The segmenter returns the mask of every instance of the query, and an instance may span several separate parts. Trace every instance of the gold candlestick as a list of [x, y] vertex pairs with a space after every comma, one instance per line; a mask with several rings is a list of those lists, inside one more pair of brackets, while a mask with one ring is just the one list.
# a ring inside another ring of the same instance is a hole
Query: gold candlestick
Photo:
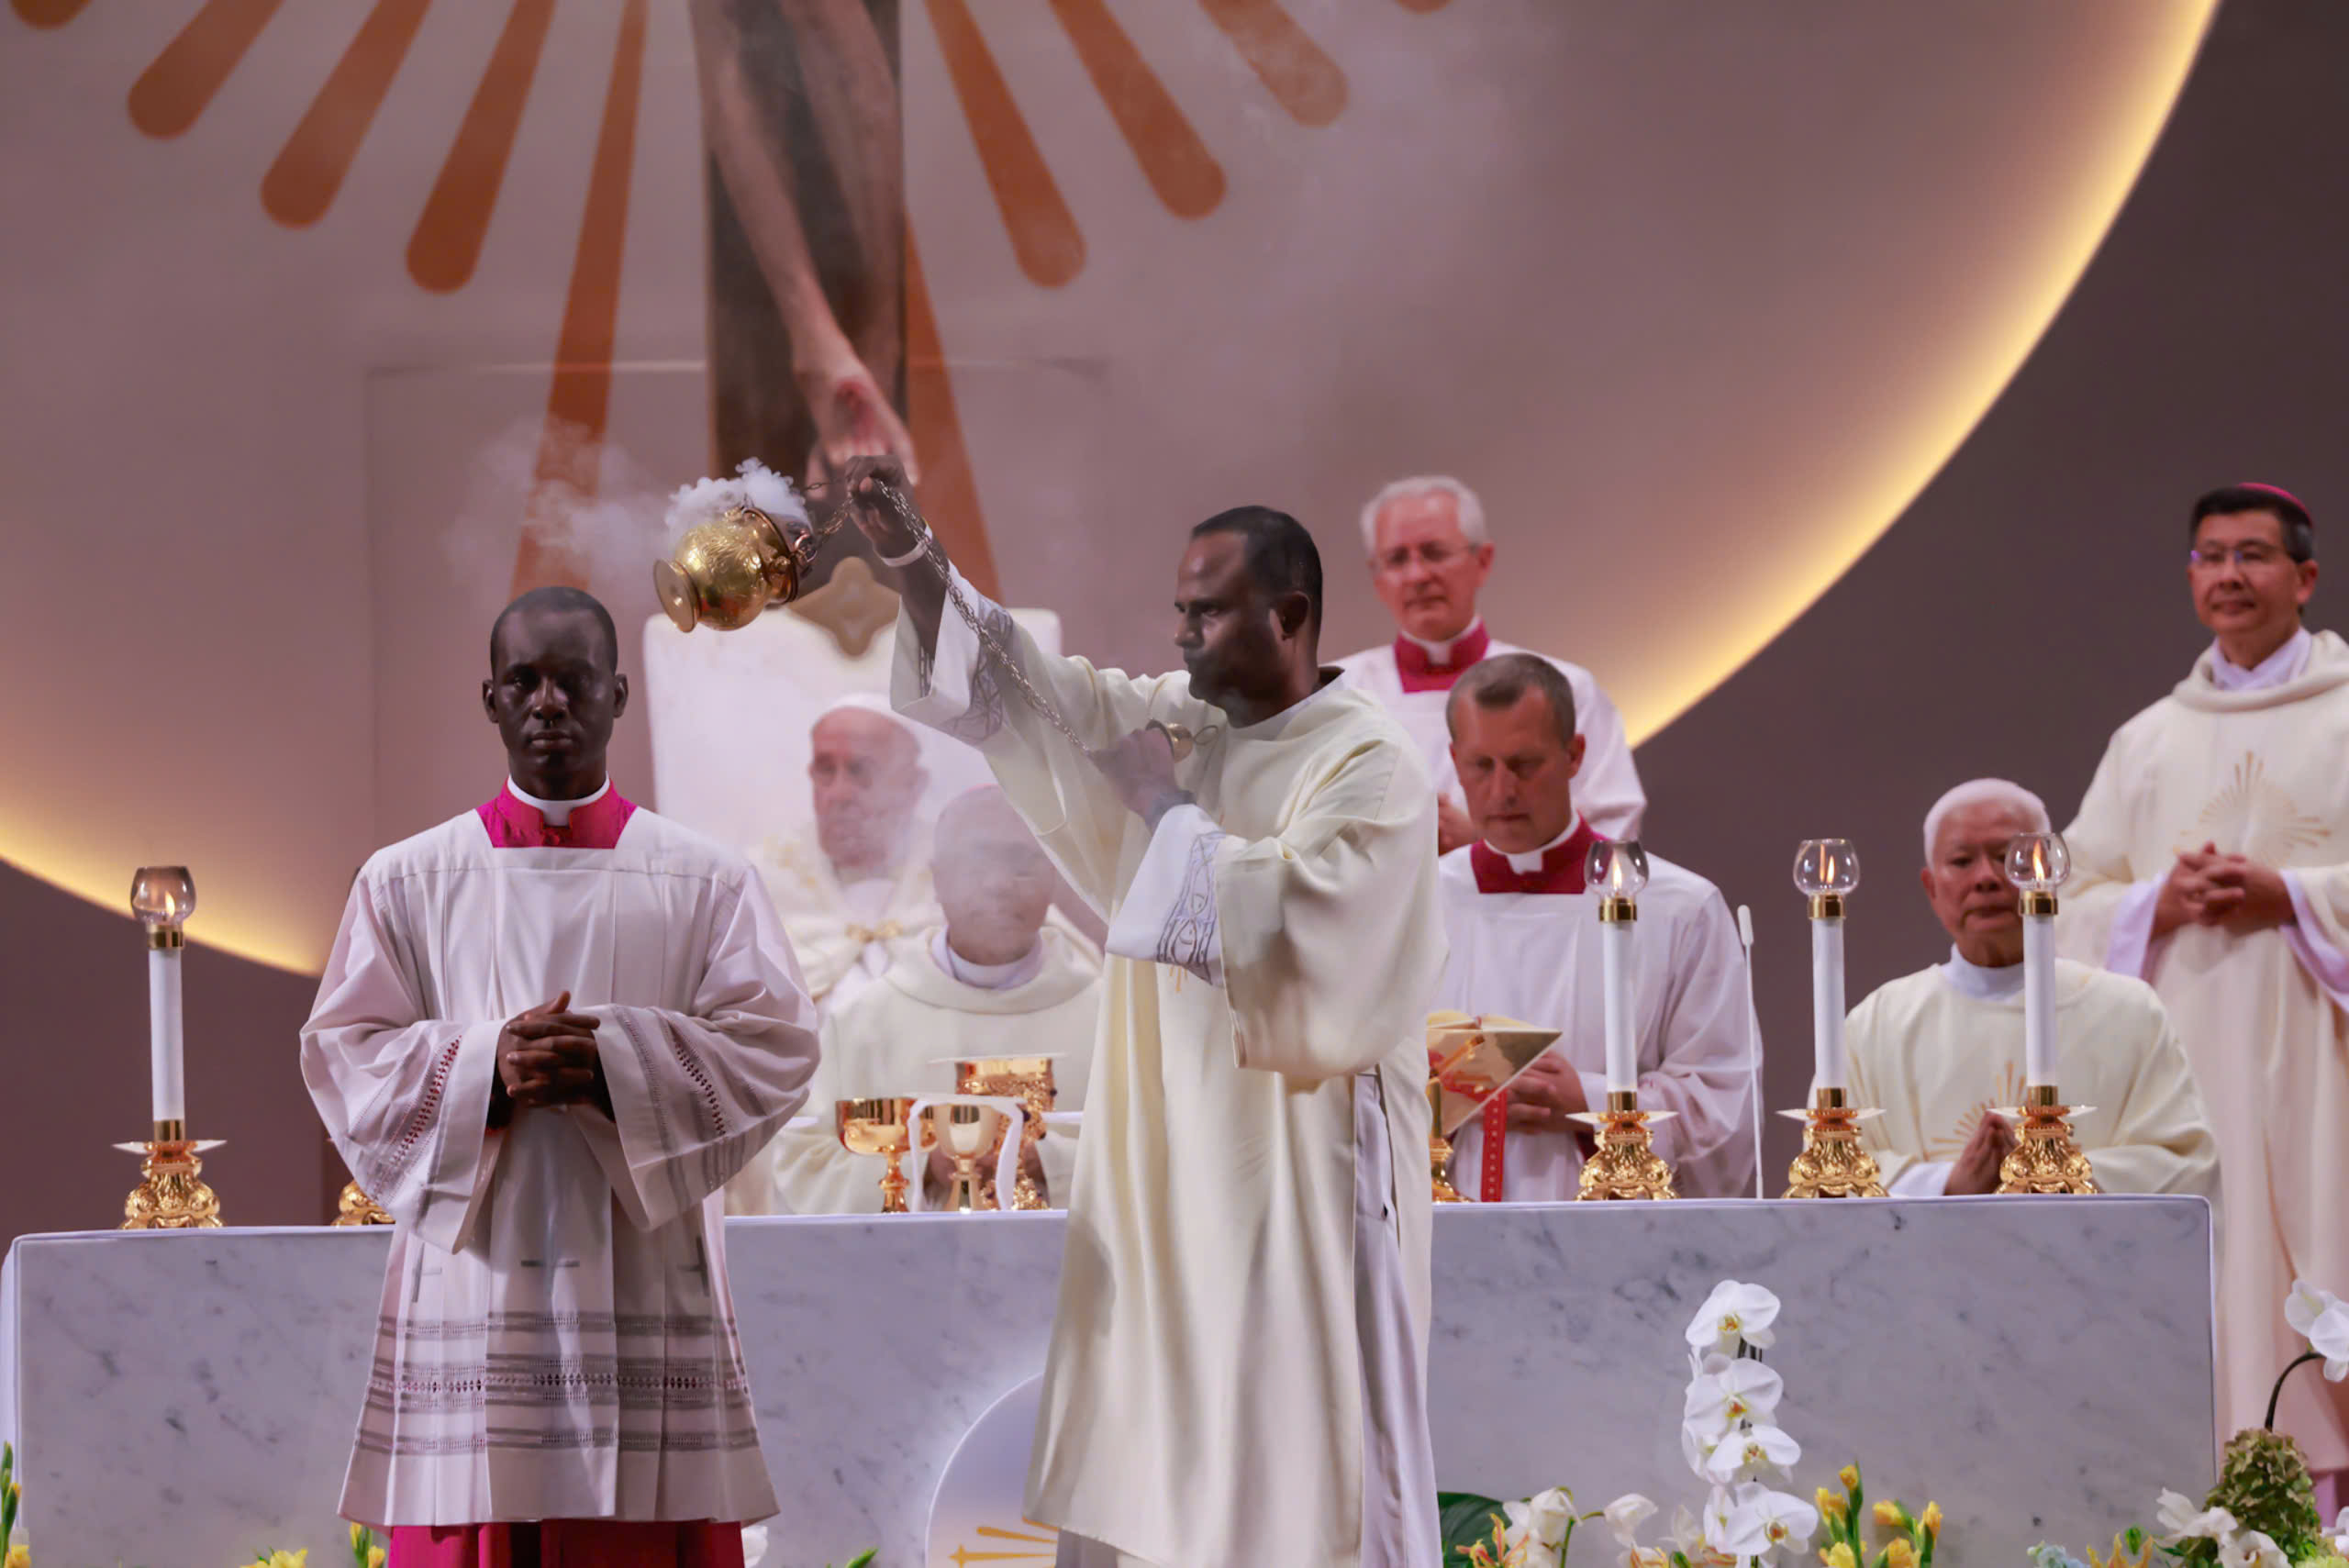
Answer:
[[222, 1225], [217, 1195], [201, 1179], [201, 1154], [222, 1145], [223, 1140], [193, 1140], [186, 1137], [184, 1120], [156, 1120], [150, 1140], [116, 1144], [117, 1149], [141, 1155], [141, 1183], [126, 1197], [121, 1229], [216, 1229]]
[[1046, 1129], [1044, 1115], [1052, 1108], [1056, 1099], [1052, 1058], [1040, 1056], [956, 1061], [955, 1067], [961, 1095], [1018, 1098], [1025, 1113], [1021, 1132], [1021, 1153], [1012, 1207], [1020, 1210], [1043, 1210], [1052, 1205], [1030, 1170]]
[[1648, 1112], [1640, 1108], [1637, 1090], [1609, 1092], [1605, 1111], [1576, 1113], [1574, 1118], [1596, 1129], [1597, 1149], [1582, 1166], [1577, 1193], [1578, 1201], [1662, 1200], [1676, 1197], [1672, 1168], [1653, 1151], [1652, 1124], [1672, 1118], [1674, 1112]]
[[1886, 1197], [1878, 1168], [1862, 1141], [1857, 1123], [1882, 1113], [1876, 1108], [1850, 1106], [1844, 1088], [1823, 1086], [1815, 1091], [1813, 1106], [1807, 1111], [1790, 1109], [1780, 1114], [1806, 1122], [1803, 1149], [1790, 1167], [1786, 1197], [1794, 1198]]
[[912, 1134], [907, 1123], [915, 1101], [910, 1096], [854, 1099], [836, 1102], [836, 1130], [841, 1142], [851, 1153], [885, 1155], [885, 1166], [881, 1181], [884, 1214], [907, 1214], [907, 1180], [902, 1169], [902, 1156], [912, 1147]]
[[2001, 1194], [2093, 1195], [2100, 1192], [2087, 1155], [2078, 1148], [2067, 1118], [2094, 1111], [2094, 1106], [2063, 1105], [2058, 1088], [2053, 1084], [2032, 1084], [2026, 1086], [2025, 1102], [2021, 1107], [2001, 1108], [2000, 1113], [2016, 1123], [2017, 1144], [2001, 1163], [1998, 1191]]
[[339, 1196], [336, 1218], [330, 1223], [337, 1228], [393, 1225], [395, 1218], [379, 1206], [354, 1179], [347, 1183]]

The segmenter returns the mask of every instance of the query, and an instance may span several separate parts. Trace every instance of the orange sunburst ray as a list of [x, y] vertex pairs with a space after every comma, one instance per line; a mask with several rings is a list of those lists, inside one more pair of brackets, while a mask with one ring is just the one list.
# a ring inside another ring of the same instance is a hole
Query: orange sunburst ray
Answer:
[[283, 0], [209, 0], [131, 86], [128, 101], [129, 115], [137, 128], [156, 139], [175, 138], [192, 127], [251, 47], [263, 27], [279, 8]]
[[607, 420], [621, 271], [641, 85], [646, 25], [646, 0], [626, 0], [616, 41], [614, 62], [594, 155], [587, 196], [562, 320], [529, 506], [516, 562], [513, 592], [558, 582], [578, 584], [585, 564], [542, 537], [540, 520], [551, 497], [563, 491], [590, 495], [596, 489], [598, 459]]
[[432, 292], [451, 292], [465, 285], [477, 264], [541, 54], [553, 10], [553, 0], [516, 0], [413, 233], [406, 257], [410, 276], [420, 286]]
[[1057, 288], [1072, 281], [1082, 269], [1086, 253], [1083, 237], [991, 52], [965, 0], [929, 0], [932, 28], [1021, 272], [1041, 287]]
[[1223, 197], [1226, 181], [1221, 168], [1103, 0], [1051, 0], [1052, 7], [1148, 181], [1164, 206], [1179, 217], [1197, 218], [1214, 211]]
[[1204, 11], [1229, 36], [1247, 63], [1292, 118], [1310, 128], [1328, 125], [1342, 112], [1348, 98], [1348, 83], [1342, 71], [1276, 0], [1198, 0]]
[[29, 26], [43, 29], [60, 28], [71, 21], [88, 4], [88, 0], [13, 0], [12, 7], [17, 16]]
[[378, 0], [262, 181], [262, 206], [273, 219], [289, 227], [306, 227], [322, 217], [334, 200], [417, 33], [431, 0]]
[[956, 406], [942, 341], [909, 222], [905, 235], [906, 389], [907, 420], [916, 447], [923, 457], [922, 506], [960, 572], [984, 595], [999, 600], [1001, 591]]

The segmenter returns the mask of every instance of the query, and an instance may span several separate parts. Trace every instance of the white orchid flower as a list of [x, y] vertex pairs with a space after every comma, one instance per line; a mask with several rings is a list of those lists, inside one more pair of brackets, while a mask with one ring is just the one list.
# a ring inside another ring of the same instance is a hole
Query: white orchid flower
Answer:
[[[1768, 1557], [1786, 1548], [1798, 1551], [1807, 1545], [1819, 1526], [1819, 1513], [1810, 1503], [1754, 1483], [1730, 1489], [1717, 1489], [1709, 1511], [1706, 1542], [1726, 1555], [1742, 1559]], [[1715, 1513], [1724, 1501], [1726, 1508]]]
[[2290, 1568], [2288, 1561], [2277, 1543], [2265, 1533], [2254, 1530], [2240, 1530], [2220, 1543], [2220, 1562], [2222, 1568]]
[[768, 1529], [763, 1523], [741, 1526], [743, 1561], [746, 1568], [757, 1568], [765, 1557], [769, 1545]]
[[2190, 1499], [2174, 1491], [2165, 1490], [2159, 1495], [2156, 1523], [2165, 1533], [2160, 1539], [2164, 1545], [2184, 1539], [2198, 1538], [2221, 1540], [2234, 1533], [2240, 1526], [2230, 1511], [2221, 1507], [2199, 1511]]
[[1707, 1479], [1709, 1462], [1726, 1430], [1709, 1432], [1691, 1423], [1683, 1423], [1680, 1435], [1683, 1455], [1692, 1473], [1699, 1479]]
[[1559, 1568], [1563, 1547], [1575, 1520], [1572, 1495], [1561, 1488], [1553, 1488], [1527, 1500], [1503, 1504], [1509, 1548], [1523, 1551], [1526, 1568]]
[[2324, 1358], [2323, 1375], [2330, 1381], [2340, 1382], [2349, 1377], [2349, 1304], [2300, 1280], [2296, 1280], [2284, 1307], [2288, 1326], [2310, 1340], [2311, 1348]]
[[1618, 1540], [1628, 1549], [1638, 1551], [1637, 1534], [1640, 1528], [1657, 1513], [1657, 1506], [1643, 1495], [1631, 1493], [1621, 1496], [1606, 1506], [1601, 1512], [1606, 1523]]
[[2332, 1549], [2338, 1554], [2349, 1557], [2349, 1506], [2344, 1506], [2339, 1512], [2333, 1524], [2331, 1535]]
[[1684, 1504], [1676, 1506], [1669, 1528], [1670, 1538], [1675, 1548], [1693, 1560], [1705, 1546], [1705, 1523]]
[[1694, 1380], [1687, 1391], [1683, 1420], [1716, 1436], [1746, 1420], [1767, 1421], [1785, 1393], [1782, 1374], [1754, 1360], [1725, 1361], [1720, 1370]]
[[1780, 1311], [1780, 1300], [1764, 1286], [1724, 1280], [1717, 1284], [1685, 1333], [1689, 1346], [1731, 1356], [1742, 1344], [1759, 1350], [1770, 1348], [1775, 1337], [1771, 1326]]
[[1785, 1478], [1802, 1453], [1798, 1442], [1776, 1426], [1750, 1425], [1728, 1433], [1713, 1450], [1706, 1464], [1707, 1478], [1722, 1485], [1754, 1481], [1768, 1473]]

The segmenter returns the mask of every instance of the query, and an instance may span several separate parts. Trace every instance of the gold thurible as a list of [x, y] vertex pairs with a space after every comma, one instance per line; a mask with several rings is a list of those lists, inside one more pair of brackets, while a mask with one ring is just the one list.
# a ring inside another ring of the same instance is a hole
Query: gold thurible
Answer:
[[1781, 1113], [1805, 1121], [1804, 1147], [1790, 1167], [1787, 1198], [1880, 1197], [1887, 1195], [1878, 1168], [1862, 1141], [1857, 1122], [1879, 1112], [1851, 1105], [1842, 1087], [1824, 1086], [1816, 1089], [1810, 1109]]

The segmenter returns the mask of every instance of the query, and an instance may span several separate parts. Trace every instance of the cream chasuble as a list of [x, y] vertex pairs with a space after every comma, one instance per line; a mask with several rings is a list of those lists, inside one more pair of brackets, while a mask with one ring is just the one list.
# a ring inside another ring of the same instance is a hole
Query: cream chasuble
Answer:
[[[1163, 1568], [1309, 1562], [1319, 1568], [1431, 1568], [1437, 1552], [1424, 1407], [1430, 1225], [1428, 1184], [1409, 1175], [1428, 1134], [1423, 1027], [1444, 953], [1434, 882], [1433, 797], [1410, 742], [1371, 697], [1334, 684], [1275, 717], [1243, 728], [1190, 695], [1186, 675], [1139, 678], [1048, 655], [965, 584], [992, 635], [1092, 747], [1106, 747], [1155, 717], [1190, 726], [1200, 745], [1175, 771], [1199, 806], [1167, 814], [1157, 835], [1125, 807], [1091, 762], [1027, 706], [950, 606], [932, 663], [909, 617], [900, 617], [893, 695], [899, 709], [983, 748], [1008, 796], [1075, 888], [1112, 917], [1110, 951], [1121, 952], [1120, 929], [1145, 924], [1159, 962], [1109, 959], [1028, 1500], [1031, 1518]], [[1131, 894], [1152, 853], [1174, 890], [1162, 917]]]
[[[2272, 1379], [2304, 1345], [2284, 1321], [2283, 1304], [2295, 1275], [2336, 1290], [2349, 1270], [2349, 644], [2330, 631], [2314, 635], [2299, 674], [2253, 689], [2226, 690], [2207, 651], [2183, 683], [2116, 731], [2066, 834], [2075, 876], [2063, 891], [2057, 938], [2067, 957], [2143, 976], [2154, 985], [2177, 1029], [2214, 1127], [2223, 1176], [2219, 1305], [2221, 1430], [2259, 1424]], [[2178, 853], [2209, 843], [2285, 871], [2299, 918], [2294, 926], [2243, 934], [2193, 924], [2149, 941], [2153, 899]], [[2349, 1386], [2301, 1374], [2286, 1384], [2277, 1426], [2298, 1439], [2314, 1470], [2349, 1468]]]
[[[1416, 746], [1437, 794], [1458, 802], [1462, 794], [1451, 756], [1445, 711], [1452, 678], [1477, 659], [1531, 651], [1488, 637], [1480, 620], [1451, 645], [1417, 645], [1424, 651], [1453, 654], [1450, 674], [1428, 678], [1407, 674], [1400, 667], [1395, 643], [1383, 645], [1348, 655], [1336, 662], [1352, 684], [1374, 696], [1398, 721]], [[1597, 832], [1612, 839], [1638, 838], [1646, 802], [1620, 712], [1586, 668], [1542, 654], [1566, 677], [1575, 700], [1575, 729], [1586, 741], [1586, 758], [1575, 784], [1575, 800]]]
[[[784, 1130], [773, 1143], [774, 1212], [810, 1215], [880, 1213], [882, 1160], [848, 1153], [835, 1135], [830, 1110], [839, 1099], [955, 1093], [955, 1073], [950, 1059], [1052, 1054], [1061, 1058], [1053, 1063], [1057, 1110], [1083, 1112], [1099, 1016], [1101, 983], [1097, 965], [1074, 938], [1049, 925], [1040, 934], [1041, 965], [1033, 978], [996, 990], [965, 984], [944, 973], [930, 950], [904, 953], [882, 981], [829, 1017], [823, 1025], [823, 1056], [807, 1103], [819, 1126]], [[1064, 1207], [1074, 1177], [1077, 1135], [1073, 1128], [1049, 1126], [1039, 1150], [1052, 1207]], [[918, 1175], [919, 1161], [907, 1161], [908, 1174]]]
[[[1635, 941], [1634, 1000], [1642, 1106], [1679, 1113], [1653, 1129], [1656, 1151], [1675, 1166], [1677, 1190], [1689, 1198], [1749, 1195], [1753, 1178], [1752, 1065], [1755, 1024], [1746, 1002], [1742, 949], [1734, 921], [1714, 884], [1674, 863], [1651, 855], [1651, 881], [1640, 899]], [[1596, 895], [1479, 892], [1469, 846], [1442, 858], [1440, 877], [1450, 951], [1437, 1006], [1497, 1015], [1562, 1031], [1553, 1046], [1579, 1073], [1589, 1105], [1604, 1107], [1606, 1090], [1602, 964]], [[1508, 1201], [1561, 1201], [1574, 1198], [1582, 1159], [1576, 1135], [1509, 1127], [1504, 1142]], [[1454, 1134], [1454, 1186], [1472, 1197], [1481, 1187], [1486, 1136], [1473, 1119]]]
[[[1889, 982], [1852, 1009], [1846, 1031], [1851, 1087], [1857, 1104], [1880, 1107], [1886, 1114], [1863, 1122], [1864, 1136], [1888, 1187], [1939, 1193], [1947, 1171], [1989, 1109], [2020, 1106], [2024, 1082], [2022, 969], [1982, 971], [1954, 962]], [[2096, 1107], [2073, 1122], [2101, 1190], [2118, 1193], [2188, 1193], [2216, 1199], [2220, 1190], [2218, 1156], [2207, 1113], [2179, 1041], [2157, 996], [2143, 983], [2062, 960], [2057, 964], [2057, 1073], [2067, 1102]], [[1939, 1179], [1917, 1183], [1934, 1165]]]
[[[303, 1074], [338, 1150], [365, 1190], [396, 1217], [371, 1382], [340, 1507], [346, 1517], [378, 1526], [584, 1518], [754, 1521], [776, 1509], [758, 1441], [728, 1289], [717, 1189], [799, 1105], [815, 1067], [815, 1019], [779, 927], [747, 862], [682, 828], [640, 809], [610, 849], [494, 848], [475, 812], [377, 852], [358, 875], [302, 1043]], [[616, 1120], [589, 1106], [519, 1107], [502, 1129], [488, 1129], [496, 1043], [507, 1019], [568, 989], [573, 1009], [598, 1017], [597, 1048]]]
[[801, 966], [809, 994], [822, 1013], [842, 1003], [886, 971], [900, 951], [919, 951], [923, 939], [944, 920], [932, 889], [929, 842], [919, 834], [911, 835], [897, 870], [892, 875], [842, 885], [811, 824], [794, 836], [768, 840], [751, 855]]

